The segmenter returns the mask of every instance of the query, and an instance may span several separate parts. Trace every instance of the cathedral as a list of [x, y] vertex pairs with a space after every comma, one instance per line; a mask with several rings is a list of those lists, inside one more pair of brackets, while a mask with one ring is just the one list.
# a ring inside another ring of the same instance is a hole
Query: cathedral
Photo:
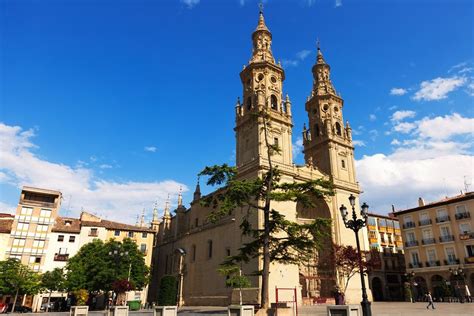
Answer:
[[[268, 169], [269, 164], [262, 120], [253, 114], [266, 106], [271, 124], [268, 130], [270, 141], [279, 147], [281, 151], [272, 156], [272, 162], [280, 170], [282, 182], [301, 182], [323, 178], [333, 180], [335, 193], [309, 210], [294, 202], [272, 202], [272, 206], [289, 220], [302, 223], [321, 217], [332, 219], [331, 236], [334, 243], [355, 246], [355, 234], [345, 227], [339, 211], [341, 204], [348, 204], [348, 198], [352, 193], [356, 198], [356, 211], [359, 212], [359, 186], [356, 180], [353, 147], [350, 123], [343, 121], [343, 101], [330, 80], [330, 66], [325, 60], [318, 43], [316, 62], [312, 68], [313, 84], [305, 105], [308, 118], [308, 127], [303, 128], [304, 155], [305, 165], [295, 165], [293, 161], [292, 136], [293, 132], [292, 113], [292, 104], [288, 95], [283, 94], [284, 71], [280, 63], [276, 63], [272, 50], [272, 35], [265, 22], [263, 12], [260, 12], [257, 28], [252, 34], [252, 56], [240, 74], [243, 92], [235, 107], [236, 165], [240, 179], [251, 179], [262, 176]], [[236, 254], [241, 245], [247, 242], [249, 237], [243, 236], [239, 225], [248, 210], [238, 209], [216, 222], [208, 221], [208, 215], [213, 210], [200, 204], [201, 194], [198, 181], [190, 208], [185, 208], [180, 194], [177, 207], [172, 213], [168, 203], [161, 220], [154, 216], [153, 224], [158, 232], [153, 257], [153, 267], [149, 301], [156, 301], [160, 279], [166, 275], [176, 275], [179, 281], [179, 305], [214, 305], [225, 306], [239, 301], [237, 290], [226, 287], [224, 277], [216, 271], [227, 256]], [[345, 282], [336, 271], [319, 269], [311, 264], [303, 265], [272, 263], [270, 271], [270, 303], [276, 302], [275, 288], [296, 289], [298, 304], [319, 297], [331, 297], [335, 286]], [[249, 304], [258, 304], [260, 295], [261, 281], [258, 276], [250, 276], [251, 287], [243, 290], [243, 302]], [[358, 276], [351, 278], [346, 295], [346, 302], [357, 304], [361, 299], [360, 280]], [[262, 261], [256, 259], [242, 265], [242, 274], [249, 275], [261, 269]], [[263, 214], [254, 213], [250, 221], [254, 227], [263, 227]], [[367, 231], [363, 229], [360, 237], [362, 250], [368, 250]]]

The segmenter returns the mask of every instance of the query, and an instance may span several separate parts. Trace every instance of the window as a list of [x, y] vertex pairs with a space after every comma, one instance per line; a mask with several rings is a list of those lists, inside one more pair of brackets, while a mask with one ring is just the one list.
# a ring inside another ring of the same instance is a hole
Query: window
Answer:
[[40, 216], [40, 217], [45, 218], [50, 218], [51, 216], [51, 212], [53, 211], [46, 209], [41, 209]]
[[25, 245], [26, 239], [22, 239], [16, 238], [13, 241], [13, 246], [16, 247], [24, 247]]
[[68, 254], [67, 248], [59, 248], [59, 252], [57, 253], [62, 254]]
[[57, 241], [60, 242], [64, 241], [64, 235], [58, 235], [58, 237]]
[[75, 236], [69, 236], [69, 242], [71, 243], [75, 242]]
[[372, 238], [377, 238], [376, 233], [376, 231], [370, 230], [369, 233], [369, 237]]
[[413, 216], [410, 215], [406, 216], [402, 219], [404, 219], [404, 222], [405, 224], [413, 222], [412, 221], [412, 217]]
[[387, 234], [388, 239], [388, 243], [392, 244], [393, 243], [392, 239], [392, 235], [391, 234]]
[[212, 258], [213, 244], [212, 240], [209, 240], [208, 243], [208, 258]]
[[451, 263], [451, 262], [455, 262], [456, 258], [455, 252], [453, 247], [449, 247], [445, 248], [445, 249], [447, 260], [447, 261]]
[[192, 245], [192, 262], [195, 262], [196, 258], [196, 245]]
[[31, 256], [29, 260], [29, 263], [32, 264], [36, 264], [41, 263], [41, 257], [39, 256]]
[[91, 228], [89, 234], [89, 236], [97, 237], [98, 235], [98, 229], [96, 228]]
[[251, 97], [248, 97], [247, 100], [247, 110], [250, 110], [252, 107], [252, 102]]
[[199, 222], [198, 218], [195, 218], [195, 227], [198, 227]]
[[147, 232], [143, 232], [142, 234], [142, 238], [147, 238]]
[[413, 232], [409, 232], [405, 235], [407, 236], [407, 241], [411, 242], [416, 240], [415, 235], [415, 233]]
[[441, 236], [447, 237], [445, 236], [449, 236], [451, 235], [450, 231], [449, 226], [442, 226], [441, 228], [440, 226]]
[[341, 161], [341, 165], [344, 170], [346, 168], [345, 164], [345, 160], [343, 158]]
[[143, 242], [140, 246], [140, 251], [145, 254], [147, 250], [147, 245], [144, 243]]
[[276, 96], [275, 95], [271, 95], [270, 101], [271, 103], [271, 108], [275, 110], [278, 110], [278, 100]]
[[468, 257], [474, 257], [474, 245], [466, 245], [466, 249]]
[[381, 242], [384, 242], [385, 241], [384, 237], [384, 233], [382, 231], [380, 234], [380, 238]]
[[120, 236], [120, 230], [115, 230], [114, 235], [115, 236]]
[[48, 231], [48, 225], [46, 225], [38, 224], [37, 227], [36, 231], [38, 232], [45, 233]]
[[226, 248], [226, 255], [227, 257], [231, 256], [231, 252], [230, 248]]
[[431, 229], [426, 229], [422, 231], [423, 237], [425, 239], [431, 239], [433, 235], [432, 236], [432, 232]]
[[461, 223], [460, 225], [459, 223], [460, 232], [461, 234], [465, 234], [470, 233], [471, 229], [470, 224], [468, 223]]
[[17, 231], [28, 231], [29, 229], [29, 223], [18, 223], [17, 226]]
[[400, 229], [400, 226], [398, 221], [394, 221], [394, 228], [396, 229]]
[[33, 248], [44, 248], [45, 242], [44, 240], [34, 240], [33, 243]]
[[9, 258], [12, 259], [19, 261], [21, 261], [22, 256], [20, 255], [10, 255]]
[[20, 215], [29, 216], [33, 215], [32, 214], [33, 209], [29, 207], [22, 207]]
[[456, 213], [459, 214], [466, 213], [467, 211], [465, 205], [457, 205], [456, 208]]
[[411, 252], [411, 254], [412, 264], [417, 265], [418, 265], [419, 261], [419, 256], [417, 252]]
[[132, 231], [128, 232], [128, 236], [129, 238], [133, 238], [134, 236], [134, 232], [130, 232]]
[[425, 212], [421, 214], [420, 215], [420, 221], [428, 220], [429, 219], [428, 215], [429, 214]]
[[427, 252], [427, 257], [429, 262], [431, 263], [436, 261], [436, 253], [434, 249], [428, 249]]
[[341, 126], [339, 122], [336, 122], [335, 126], [336, 130], [336, 134], [340, 136], [342, 135], [342, 131]]

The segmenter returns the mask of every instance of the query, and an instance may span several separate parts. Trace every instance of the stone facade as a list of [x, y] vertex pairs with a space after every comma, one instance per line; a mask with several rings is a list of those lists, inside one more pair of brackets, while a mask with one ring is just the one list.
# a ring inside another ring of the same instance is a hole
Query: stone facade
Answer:
[[[284, 215], [287, 219], [301, 223], [319, 217], [332, 218], [332, 240], [339, 244], [356, 245], [353, 231], [345, 228], [339, 212], [340, 204], [348, 204], [348, 197], [352, 194], [358, 198], [360, 191], [355, 174], [352, 138], [349, 124], [343, 125], [343, 100], [336, 92], [330, 80], [330, 67], [324, 60], [319, 46], [317, 61], [313, 68], [314, 84], [306, 108], [311, 126], [317, 126], [313, 130], [303, 129], [305, 165], [299, 167], [293, 163], [292, 132], [292, 105], [288, 96], [283, 94], [284, 71], [279, 63], [275, 62], [271, 48], [272, 35], [266, 25], [261, 12], [257, 28], [252, 34], [253, 52], [249, 62], [240, 73], [243, 90], [243, 100], [238, 100], [235, 107], [236, 121], [236, 165], [240, 179], [252, 179], [262, 176], [268, 169], [267, 145], [264, 133], [262, 118], [252, 115], [266, 107], [270, 124], [268, 132], [269, 143], [278, 145], [281, 151], [272, 156], [272, 163], [280, 169], [282, 182], [300, 182], [322, 178], [334, 180], [335, 195], [320, 202], [314, 209], [305, 209], [293, 202], [272, 202], [272, 207]], [[188, 305], [226, 305], [231, 303], [232, 290], [225, 287], [225, 278], [217, 273], [218, 266], [227, 256], [236, 254], [241, 245], [249, 241], [241, 232], [239, 226], [244, 216], [248, 215], [248, 209], [236, 209], [228, 216], [213, 224], [207, 220], [210, 210], [199, 203], [201, 196], [199, 182], [190, 208], [184, 207], [181, 198], [173, 215], [167, 205], [158, 230], [158, 243], [154, 250], [153, 265], [154, 269], [149, 301], [156, 301], [159, 281], [165, 275], [174, 274], [182, 279], [183, 294], [181, 303]], [[322, 272], [308, 266], [288, 265], [273, 263], [270, 272], [270, 302], [275, 302], [275, 288], [296, 288], [299, 302], [305, 297], [306, 303], [316, 297], [331, 297], [336, 283], [342, 282], [334, 270]], [[245, 290], [244, 302], [257, 304], [261, 285], [259, 277], [250, 277], [253, 288]], [[350, 282], [346, 296], [348, 302], [359, 303], [361, 296], [359, 277], [353, 277]], [[262, 260], [254, 260], [242, 266], [243, 274], [250, 274], [261, 269]], [[254, 227], [263, 227], [263, 215], [253, 211], [248, 219]], [[365, 228], [361, 232], [362, 250], [368, 250], [367, 232]]]

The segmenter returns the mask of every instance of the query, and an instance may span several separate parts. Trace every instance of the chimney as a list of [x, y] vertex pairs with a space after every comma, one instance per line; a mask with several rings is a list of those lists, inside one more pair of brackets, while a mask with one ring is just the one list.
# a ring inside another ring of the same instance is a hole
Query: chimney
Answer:
[[425, 206], [425, 203], [422, 197], [419, 197], [418, 202], [419, 207], [424, 206]]

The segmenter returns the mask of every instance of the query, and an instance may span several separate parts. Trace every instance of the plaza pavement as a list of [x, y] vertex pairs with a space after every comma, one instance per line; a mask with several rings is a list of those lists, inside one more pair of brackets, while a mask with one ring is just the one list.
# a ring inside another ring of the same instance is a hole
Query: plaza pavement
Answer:
[[[427, 303], [391, 302], [376, 302], [372, 304], [372, 316], [423, 316], [428, 315], [451, 316], [474, 316], [474, 303], [435, 303], [436, 309], [426, 310]], [[227, 310], [223, 307], [184, 307], [179, 309], [178, 316], [222, 316], [227, 315]], [[299, 308], [298, 315], [307, 316], [327, 316], [325, 304], [316, 306], [303, 306]], [[152, 310], [142, 310], [135, 312], [130, 312], [129, 316], [153, 316]], [[23, 316], [31, 316], [41, 314], [51, 316], [68, 316], [70, 313], [34, 313], [20, 314]], [[107, 314], [103, 311], [93, 311], [88, 313], [91, 316], [104, 316]]]

